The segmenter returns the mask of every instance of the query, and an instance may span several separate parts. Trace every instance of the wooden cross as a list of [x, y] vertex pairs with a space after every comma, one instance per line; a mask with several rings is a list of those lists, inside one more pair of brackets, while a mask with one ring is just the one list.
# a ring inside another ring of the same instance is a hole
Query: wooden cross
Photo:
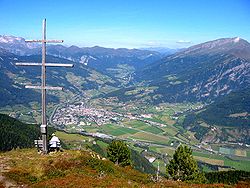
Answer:
[[42, 95], [42, 123], [40, 127], [41, 129], [42, 138], [43, 142], [43, 146], [42, 150], [44, 154], [48, 154], [48, 142], [47, 127], [46, 108], [46, 90], [61, 90], [64, 88], [60, 87], [52, 87], [46, 86], [46, 68], [47, 66], [54, 67], [73, 67], [73, 64], [68, 64], [50, 63], [46, 63], [46, 43], [61, 43], [64, 41], [62, 40], [46, 40], [46, 19], [43, 20], [42, 35], [42, 40], [25, 40], [25, 42], [41, 42], [42, 44], [42, 63], [30, 63], [26, 62], [22, 63], [16, 63], [16, 65], [21, 66], [41, 66], [42, 70], [41, 77], [41, 86], [25, 86], [25, 88], [40, 89], [41, 89]]

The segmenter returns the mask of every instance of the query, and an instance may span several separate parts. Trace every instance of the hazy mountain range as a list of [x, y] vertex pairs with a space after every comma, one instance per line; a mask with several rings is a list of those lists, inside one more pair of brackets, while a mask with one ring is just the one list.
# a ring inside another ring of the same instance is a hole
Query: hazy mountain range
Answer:
[[135, 73], [135, 78], [140, 85], [140, 87], [135, 86], [110, 93], [109, 96], [118, 96], [120, 100], [127, 100], [138, 99], [147, 100], [158, 103], [161, 102], [206, 101], [212, 100], [220, 96], [229, 94], [230, 92], [248, 88], [250, 81], [250, 62], [249, 64], [250, 44], [246, 41], [239, 38], [227, 38], [208, 42], [193, 46], [185, 50], [168, 56], [145, 67]]
[[[59, 62], [74, 63], [75, 67], [71, 69], [59, 68], [50, 68], [51, 74], [48, 74], [48, 85], [62, 85], [72, 96], [77, 95], [88, 97], [106, 97], [104, 98], [114, 97], [124, 102], [129, 101], [140, 101], [144, 103], [157, 104], [164, 102], [176, 103], [177, 102], [201, 102], [210, 103], [233, 92], [236, 94], [245, 91], [249, 91], [250, 79], [250, 45], [246, 40], [237, 37], [233, 38], [224, 38], [199, 44], [164, 57], [161, 53], [155, 51], [132, 49], [116, 49], [99, 47], [83, 48], [75, 46], [66, 47], [62, 45], [48, 45], [47, 61], [52, 62]], [[39, 101], [40, 94], [35, 91], [23, 89], [25, 84], [32, 84], [36, 85], [40, 83], [40, 69], [36, 67], [18, 67], [13, 63], [22, 61], [35, 62], [41, 61], [41, 50], [39, 45], [34, 45], [26, 44], [23, 38], [15, 37], [0, 36], [0, 71], [1, 75], [0, 88], [0, 105], [2, 106], [17, 104], [21, 103], [26, 104], [32, 101]], [[58, 97], [58, 93], [49, 92], [51, 101], [66, 100], [62, 95]], [[243, 110], [236, 113], [246, 113], [245, 118], [249, 118], [249, 111]], [[249, 101], [249, 97], [245, 96], [247, 101]]]
[[[225, 95], [233, 91], [248, 87], [250, 80], [249, 76], [250, 64], [250, 44], [244, 40], [237, 37], [235, 38], [226, 38], [208, 42], [193, 46], [162, 58], [162, 54], [155, 51], [132, 49], [114, 49], [95, 46], [90, 48], [80, 48], [76, 46], [66, 47], [62, 45], [49, 45], [47, 48], [47, 54], [61, 59], [65, 59], [75, 62], [76, 65], [82, 64], [84, 68], [90, 67], [117, 80], [126, 85], [133, 86], [131, 87], [122, 88], [122, 91], [116, 91], [113, 95], [118, 92], [120, 99], [133, 98], [139, 99], [135, 94], [131, 96], [123, 93], [123, 89], [127, 92], [135, 89], [138, 85], [152, 88], [147, 96], [151, 97], [153, 101], [167, 101], [171, 102], [194, 101], [213, 99], [221, 95]], [[22, 57], [26, 56], [30, 59], [41, 53], [40, 46], [25, 42], [24, 38], [9, 36], [0, 36], [0, 43], [1, 53], [14, 58]], [[139, 89], [140, 96], [143, 96], [143, 89]], [[136, 82], [138, 84], [130, 84]], [[14, 54], [8, 54], [9, 52]]]
[[[123, 48], [114, 49], [112, 48], [106, 48], [97, 46], [91, 47], [85, 47], [81, 48], [73, 45], [69, 47], [62, 45], [47, 45], [47, 54], [66, 59], [76, 62], [81, 62], [79, 63], [87, 64], [92, 67], [103, 69], [103, 66], [108, 67], [114, 66], [114, 64], [118, 64], [116, 58], [120, 58], [119, 59], [120, 64], [127, 63], [136, 66], [144, 66], [146, 61], [154, 61], [159, 59], [164, 56], [162, 54], [156, 51], [148, 50], [129, 49]], [[25, 39], [20, 37], [8, 36], [0, 36], [0, 47], [5, 49], [14, 54], [22, 56], [29, 55], [34, 55], [41, 54], [41, 47], [39, 44], [29, 43], [25, 43]], [[110, 63], [107, 66], [105, 62]]]

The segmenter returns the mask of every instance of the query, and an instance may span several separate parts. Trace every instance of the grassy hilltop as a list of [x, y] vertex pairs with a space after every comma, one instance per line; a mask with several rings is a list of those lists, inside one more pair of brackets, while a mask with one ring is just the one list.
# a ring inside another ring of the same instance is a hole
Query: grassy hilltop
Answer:
[[[223, 187], [226, 185], [220, 184], [207, 184], [201, 185], [189, 184], [168, 180], [162, 177], [160, 182], [153, 182], [153, 175], [143, 174], [129, 167], [120, 167], [115, 165], [106, 159], [100, 159], [100, 156], [91, 151], [73, 151], [67, 150], [63, 152], [55, 153], [47, 155], [40, 155], [33, 149], [20, 149], [0, 154], [1, 163], [4, 163], [9, 170], [3, 173], [4, 176], [12, 180], [20, 186], [22, 185], [30, 187], [98, 187]], [[230, 188], [234, 186], [226, 186]], [[4, 181], [1, 186], [0, 187], [4, 185]]]

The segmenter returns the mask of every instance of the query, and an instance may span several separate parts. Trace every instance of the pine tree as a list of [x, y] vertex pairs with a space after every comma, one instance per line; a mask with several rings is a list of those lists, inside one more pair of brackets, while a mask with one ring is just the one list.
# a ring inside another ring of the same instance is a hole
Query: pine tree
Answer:
[[192, 150], [186, 146], [184, 146], [180, 145], [175, 152], [173, 156], [173, 158], [167, 166], [166, 169], [166, 173], [168, 177], [174, 179], [174, 180], [178, 180], [192, 182], [200, 182], [200, 183], [205, 181], [205, 177], [204, 174], [200, 173], [198, 167], [197, 163], [193, 157], [192, 154]]
[[109, 159], [111, 161], [122, 166], [127, 166], [131, 164], [131, 153], [128, 147], [123, 141], [115, 140], [109, 144], [109, 145], [107, 149], [107, 156]]

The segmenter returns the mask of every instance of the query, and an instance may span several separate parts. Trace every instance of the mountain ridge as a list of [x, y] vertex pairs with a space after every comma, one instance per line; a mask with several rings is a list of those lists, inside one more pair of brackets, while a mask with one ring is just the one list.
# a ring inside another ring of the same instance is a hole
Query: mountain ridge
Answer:
[[[111, 48], [107, 48], [98, 46], [90, 47], [80, 47], [73, 45], [69, 46], [69, 47], [61, 45], [47, 45], [47, 55], [55, 56], [59, 58], [63, 58], [72, 61], [76, 63], [81, 63], [85, 65], [93, 68], [100, 72], [108, 75], [116, 79], [117, 79], [125, 85], [129, 84], [128, 82], [133, 79], [133, 74], [136, 69], [140, 69], [146, 65], [158, 60], [164, 56], [158, 52], [145, 50], [136, 49], [116, 48], [118, 49]], [[0, 42], [0, 46], [10, 52], [19, 56], [40, 55], [41, 53], [41, 47], [38, 43], [34, 46], [27, 46], [31, 44], [25, 42], [24, 38], [18, 37], [13, 37], [13, 40], [10, 36], [10, 43], [6, 42], [2, 43]], [[1, 41], [1, 35], [0, 40]]]
[[[152, 101], [161, 102], [205, 101], [208, 100], [212, 100], [219, 96], [228, 94], [229, 92], [249, 87], [250, 79], [250, 64], [247, 57], [250, 52], [250, 45], [247, 41], [239, 39], [236, 46], [234, 45], [236, 38], [232, 38], [228, 39], [224, 39], [212, 41], [196, 45], [185, 50], [172, 55], [170, 55], [154, 63], [147, 66], [142, 70], [137, 71], [135, 78], [140, 85], [146, 87], [152, 87], [157, 88], [149, 95]], [[120, 99], [129, 97], [129, 100], [137, 96], [135, 95], [127, 96], [122, 92], [116, 91], [112, 96], [120, 95]], [[134, 88], [125, 88], [125, 92], [129, 92], [130, 90], [134, 90]], [[213, 50], [209, 51], [210, 46], [213, 46]], [[239, 57], [235, 52], [241, 52]], [[217, 43], [222, 41], [222, 45]], [[206, 48], [203, 47], [205, 43]]]
[[[238, 37], [235, 37], [231, 38], [224, 38], [218, 39], [195, 45], [183, 51], [183, 53], [188, 54], [195, 54], [198, 50], [198, 53], [202, 53], [206, 54], [211, 53], [223, 53], [235, 55], [235, 56], [247, 59], [249, 62], [250, 58], [250, 55], [249, 57], [248, 53], [250, 50], [250, 43], [247, 41]], [[243, 51], [244, 53], [244, 55], [241, 53], [238, 52]]]

